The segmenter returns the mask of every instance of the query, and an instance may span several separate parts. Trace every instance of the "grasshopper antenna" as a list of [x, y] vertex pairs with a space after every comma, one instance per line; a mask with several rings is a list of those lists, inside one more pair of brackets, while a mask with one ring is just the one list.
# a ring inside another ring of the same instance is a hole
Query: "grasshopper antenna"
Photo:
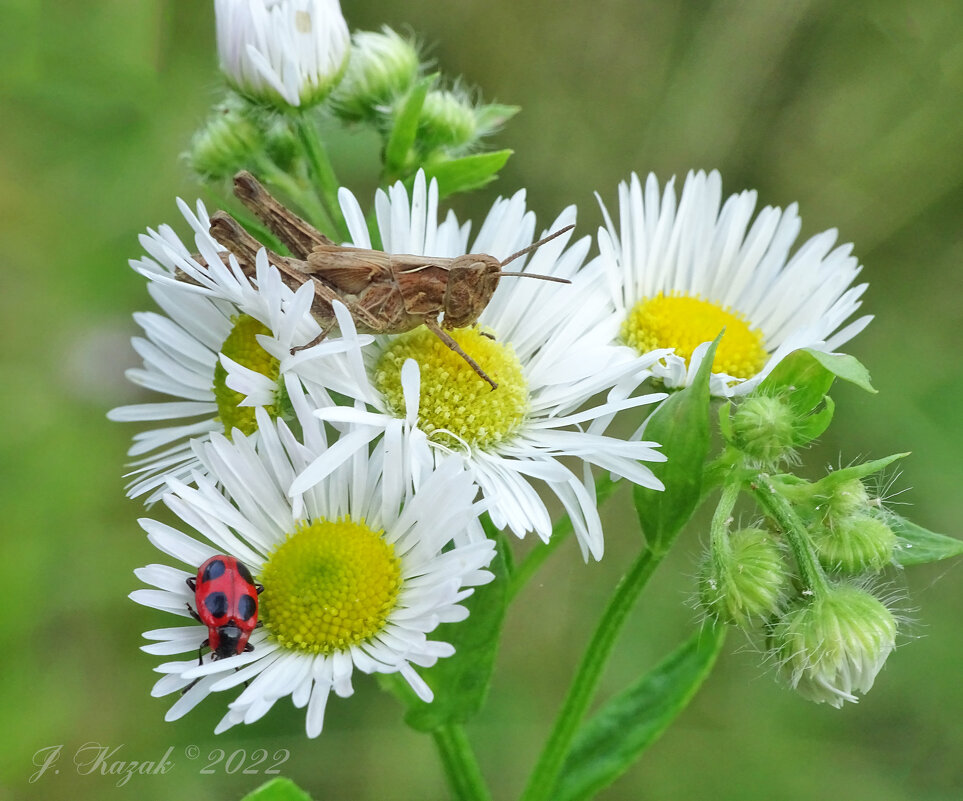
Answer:
[[[560, 229], [511, 255], [500, 263], [500, 267], [503, 267], [512, 261], [538, 248], [544, 244], [573, 229], [575, 226], [571, 224]], [[571, 284], [570, 280], [553, 276], [521, 272], [508, 272], [502, 271], [497, 274], [501, 276], [528, 277], [560, 283]]]

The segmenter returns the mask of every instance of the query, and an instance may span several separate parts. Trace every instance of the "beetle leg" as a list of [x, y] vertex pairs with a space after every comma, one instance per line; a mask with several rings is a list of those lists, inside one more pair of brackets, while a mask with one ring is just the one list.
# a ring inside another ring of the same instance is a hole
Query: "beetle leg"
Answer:
[[196, 577], [189, 577], [185, 580], [187, 585], [191, 590], [192, 592], [196, 592]]
[[246, 652], [251, 652], [254, 650], [254, 646], [252, 644], [248, 643], [249, 644], [246, 644], [243, 650], [246, 654]]
[[255, 583], [254, 585], [257, 593], [259, 595], [264, 591], [264, 587], [263, 585], [259, 583]]
[[204, 648], [209, 646], [209, 640], [205, 639], [199, 647], [198, 652], [198, 666], [201, 666], [203, 664], [202, 657], [202, 652]]
[[186, 606], [192, 617], [198, 622], [202, 622], [197, 612], [191, 607], [189, 603], [186, 604]]
[[493, 392], [498, 386], [478, 364], [474, 359], [472, 359], [450, 335], [440, 327], [436, 319], [430, 317], [426, 317], [424, 323], [447, 347], [462, 357], [474, 370], [481, 378], [490, 384]]

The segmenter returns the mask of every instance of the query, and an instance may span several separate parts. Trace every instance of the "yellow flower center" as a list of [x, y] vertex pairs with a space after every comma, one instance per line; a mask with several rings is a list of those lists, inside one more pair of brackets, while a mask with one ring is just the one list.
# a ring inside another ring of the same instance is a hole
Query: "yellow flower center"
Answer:
[[347, 650], [351, 646], [369, 639], [384, 627], [387, 617], [395, 607], [402, 584], [400, 560], [391, 544], [364, 523], [345, 518], [335, 521], [320, 519], [299, 526], [271, 555], [259, 578], [265, 587], [260, 599], [260, 616], [272, 637], [286, 648], [316, 654]]
[[419, 426], [433, 440], [452, 447], [463, 441], [472, 447], [490, 447], [509, 437], [523, 420], [529, 405], [528, 387], [519, 361], [510, 345], [498, 343], [475, 329], [459, 329], [449, 333], [498, 385], [495, 390], [459, 355], [448, 348], [435, 334], [422, 326], [396, 338], [379, 359], [374, 372], [374, 384], [384, 397], [391, 412], [400, 417], [406, 415], [400, 376], [401, 368], [407, 359], [414, 358], [420, 366]]
[[[256, 340], [256, 334], [271, 334], [267, 327], [249, 315], [242, 315], [237, 318], [231, 331], [221, 347], [220, 352], [239, 364], [263, 375], [276, 382], [279, 375], [279, 361], [264, 350]], [[239, 406], [246, 396], [226, 386], [227, 372], [218, 360], [214, 372], [213, 389], [218, 409], [218, 418], [223, 424], [225, 433], [229, 436], [233, 428], [237, 428], [248, 436], [256, 430], [255, 407]], [[272, 418], [277, 416], [276, 405], [266, 407]]]
[[750, 324], [740, 313], [701, 299], [682, 295], [665, 296], [661, 293], [653, 298], [644, 299], [635, 305], [622, 324], [621, 340], [643, 354], [655, 349], [672, 347], [688, 364], [694, 350], [701, 343], [713, 340], [725, 327], [725, 333], [717, 349], [712, 369], [717, 373], [725, 373], [738, 378], [750, 378], [760, 371], [769, 357], [763, 346], [763, 336], [760, 330], [750, 328]]

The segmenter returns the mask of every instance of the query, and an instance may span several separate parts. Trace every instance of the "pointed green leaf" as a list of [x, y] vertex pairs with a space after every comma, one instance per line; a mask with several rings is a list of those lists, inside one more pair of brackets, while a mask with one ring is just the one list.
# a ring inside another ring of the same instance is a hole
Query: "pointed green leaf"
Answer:
[[422, 77], [410, 90], [395, 115], [393, 127], [384, 148], [385, 174], [390, 180], [404, 175], [408, 167], [408, 158], [416, 139], [421, 113], [428, 91], [438, 78], [438, 73]]
[[565, 763], [556, 789], [552, 796], [553, 801], [576, 801], [589, 798], [619, 777], [665, 730], [685, 708], [709, 674], [725, 640], [725, 625], [706, 625], [649, 673], [609, 701], [581, 728]]
[[435, 694], [431, 704], [421, 701], [409, 690], [399, 693], [408, 708], [404, 720], [418, 731], [431, 732], [446, 724], [464, 723], [479, 711], [486, 697], [493, 669], [506, 607], [508, 585], [505, 553], [507, 544], [499, 534], [497, 555], [488, 569], [496, 575], [493, 582], [474, 589], [474, 593], [463, 603], [469, 610], [469, 617], [461, 622], [440, 624], [433, 635], [435, 639], [452, 644], [456, 650], [455, 655], [440, 660], [422, 675]]
[[810, 495], [828, 495], [838, 486], [852, 479], [861, 479], [877, 473], [896, 461], [906, 457], [909, 452], [895, 454], [879, 459], [865, 462], [836, 470], [819, 480], [812, 485]]
[[791, 353], [778, 364], [753, 393], [757, 395], [783, 396], [796, 414], [801, 416], [807, 414], [817, 406], [829, 390], [835, 378], [834, 374], [820, 363], [809, 350], [798, 350]]
[[500, 128], [520, 111], [520, 106], [497, 104], [485, 104], [475, 109], [475, 117], [479, 136], [485, 136]]
[[798, 445], [806, 444], [818, 438], [829, 426], [833, 418], [835, 405], [830, 396], [826, 395], [824, 399], [824, 408], [802, 419], [794, 431], [794, 442]]
[[928, 563], [938, 561], [963, 554], [963, 541], [927, 530], [894, 513], [887, 513], [883, 518], [897, 536], [898, 542], [895, 557], [897, 563], [904, 566]]
[[244, 797], [241, 801], [311, 801], [311, 797], [287, 778], [279, 777], [269, 781]]
[[439, 186], [439, 196], [443, 198], [455, 193], [477, 189], [491, 182], [513, 153], [510, 149], [486, 153], [480, 153], [445, 161], [425, 165], [425, 171], [428, 178], [436, 178]]
[[684, 524], [688, 521], [699, 502], [702, 478], [709, 445], [709, 416], [710, 402], [709, 379], [715, 351], [719, 341], [718, 337], [708, 350], [692, 384], [669, 396], [649, 418], [644, 433], [646, 439], [661, 443], [667, 462], [650, 464], [653, 473], [665, 486], [664, 491], [658, 492], [639, 486], [633, 487], [635, 505], [642, 530], [652, 551], [664, 553]]
[[818, 363], [831, 372], [834, 376], [854, 384], [868, 392], [876, 395], [877, 391], [872, 385], [869, 372], [865, 366], [854, 357], [848, 354], [836, 353], [829, 353], [808, 349], [806, 350]]

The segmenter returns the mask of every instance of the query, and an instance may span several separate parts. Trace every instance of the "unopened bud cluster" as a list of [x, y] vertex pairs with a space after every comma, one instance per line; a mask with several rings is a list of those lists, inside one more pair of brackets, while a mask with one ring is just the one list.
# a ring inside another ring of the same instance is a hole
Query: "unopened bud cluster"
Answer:
[[[879, 463], [851, 466], [813, 482], [777, 470], [796, 461], [797, 450], [822, 433], [832, 416], [832, 400], [801, 402], [789, 394], [769, 391], [749, 395], [721, 417], [731, 472], [713, 526], [710, 547], [699, 572], [699, 603], [710, 618], [737, 626], [753, 635], [764, 632], [768, 656], [788, 684], [807, 699], [839, 706], [868, 691], [896, 642], [897, 618], [872, 588], [880, 583], [874, 578], [893, 563], [898, 541], [876, 499], [872, 498], [863, 479], [882, 468]], [[731, 531], [716, 521], [730, 519], [734, 498], [731, 481], [752, 493], [770, 523]]]
[[[385, 172], [400, 178], [413, 173], [421, 166], [439, 164], [475, 152], [481, 139], [490, 134], [517, 111], [514, 107], [477, 103], [458, 81], [446, 81], [436, 74], [430, 75], [415, 43], [388, 28], [350, 33], [337, 0], [216, 0], [217, 40], [221, 68], [233, 93], [194, 138], [188, 160], [202, 178], [215, 181], [244, 168], [262, 174], [271, 170], [262, 157], [274, 158], [272, 137], [279, 127], [272, 119], [282, 119], [281, 128], [289, 128], [287, 118], [317, 108], [330, 126], [333, 117], [346, 125], [370, 127], [382, 140], [382, 152], [391, 154], [393, 162]], [[281, 172], [299, 173], [288, 165], [274, 163]]]

